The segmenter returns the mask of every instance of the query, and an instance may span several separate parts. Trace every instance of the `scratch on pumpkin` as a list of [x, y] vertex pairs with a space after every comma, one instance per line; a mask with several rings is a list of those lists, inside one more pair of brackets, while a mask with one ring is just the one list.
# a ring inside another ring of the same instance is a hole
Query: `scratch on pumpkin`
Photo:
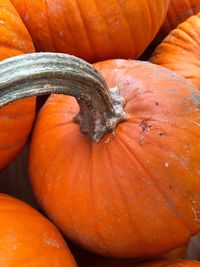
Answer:
[[199, 218], [196, 210], [193, 206], [192, 210], [195, 217], [195, 220], [198, 222], [200, 222], [200, 218]]

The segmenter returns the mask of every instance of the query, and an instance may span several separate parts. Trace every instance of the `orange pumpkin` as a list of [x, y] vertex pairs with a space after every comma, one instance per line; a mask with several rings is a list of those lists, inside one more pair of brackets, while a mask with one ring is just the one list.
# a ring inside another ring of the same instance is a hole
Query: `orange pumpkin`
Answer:
[[156, 49], [150, 59], [150, 61], [156, 64], [160, 65], [176, 72], [182, 75], [189, 80], [200, 89], [200, 74], [199, 76], [200, 70], [200, 12], [198, 14], [189, 18], [181, 24], [167, 36], [164, 40]]
[[76, 267], [76, 264], [62, 236], [54, 225], [30, 206], [21, 201], [7, 195], [0, 194], [0, 241], [1, 239], [0, 248], [0, 267], [11, 266], [16, 266], [14, 267], [22, 266], [37, 267], [41, 266], [64, 267]]
[[[30, 98], [32, 99], [21, 100], [9, 105], [5, 107], [0, 109], [0, 170], [7, 166], [18, 154], [24, 146], [33, 123], [35, 106], [35, 98]], [[34, 48], [30, 37], [19, 16], [11, 4], [9, 0], [1, 0], [0, 3], [0, 60], [13, 56], [25, 53], [33, 52]]]
[[135, 265], [135, 267], [198, 267], [200, 266], [200, 262], [188, 260], [180, 260], [176, 261], [170, 260], [160, 260], [156, 261], [148, 262], [141, 264]]
[[163, 24], [161, 28], [160, 33], [161, 34], [164, 36], [168, 35], [170, 31], [177, 27], [178, 25], [179, 24], [187, 19], [187, 18], [200, 12], [200, 1], [198, 0], [171, 0], [170, 3], [169, 8], [167, 12], [167, 15]]
[[[29, 168], [32, 186], [39, 203], [48, 215], [60, 228], [66, 236], [87, 249], [103, 255], [121, 257], [141, 257], [158, 255], [184, 245], [192, 235], [200, 231], [200, 181], [199, 177], [200, 131], [196, 121], [199, 117], [200, 92], [182, 77], [155, 65], [145, 62], [127, 60], [111, 60], [95, 65], [101, 72], [112, 89], [108, 90], [106, 83], [99, 73], [85, 62], [74, 57], [61, 54], [44, 53], [20, 56], [4, 62], [1, 66], [7, 74], [4, 78], [4, 97], [0, 97], [0, 105], [10, 102], [8, 89], [11, 85], [16, 98], [52, 92], [69, 94], [76, 97], [81, 109], [73, 97], [60, 95], [52, 95], [40, 111], [33, 133], [30, 149]], [[14, 76], [12, 69], [17, 67], [21, 73]], [[15, 85], [17, 79], [21, 88]]]
[[91, 62], [112, 58], [138, 58], [154, 37], [158, 31], [165, 17], [169, 1], [167, 0], [123, 0], [118, 1], [114, 0], [98, 0], [94, 1], [88, 0], [76, 0], [71, 1], [67, 0], [12, 0], [13, 4], [19, 13], [30, 33], [37, 51], [47, 51], [62, 52], [72, 54]]

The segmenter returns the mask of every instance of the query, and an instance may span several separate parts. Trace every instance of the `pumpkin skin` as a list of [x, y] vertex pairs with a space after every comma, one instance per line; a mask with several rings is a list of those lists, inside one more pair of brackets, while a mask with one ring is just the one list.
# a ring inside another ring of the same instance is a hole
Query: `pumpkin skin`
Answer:
[[169, 1], [167, 0], [122, 0], [124, 1], [108, 0], [104, 1], [98, 0], [94, 1], [88, 0], [76, 0], [71, 1], [67, 0], [52, 0], [48, 1], [44, 0], [12, 0], [13, 4], [20, 15], [30, 33], [37, 51], [42, 51], [61, 52], [75, 55], [90, 62], [96, 62], [102, 60], [113, 58], [138, 58], [154, 37], [158, 31], [165, 17]]
[[179, 25], [176, 29], [172, 31], [156, 49], [150, 59], [151, 62], [160, 65], [176, 72], [182, 75], [189, 80], [200, 89], [200, 75], [199, 77], [200, 69], [200, 12], [198, 14], [189, 18], [184, 22]]
[[[29, 99], [21, 100], [14, 103], [8, 105], [0, 109], [0, 170], [7, 166], [19, 153], [22, 149], [26, 141], [32, 125], [34, 117], [35, 109], [35, 98], [31, 98]], [[34, 52], [34, 49], [31, 38], [28, 33], [19, 16], [12, 5], [9, 0], [2, 0], [0, 3], [0, 60], [10, 57], [25, 53]]]
[[181, 23], [187, 19], [187, 18], [200, 12], [200, 4], [199, 0], [171, 0], [169, 6], [165, 20], [161, 28], [160, 33], [161, 34], [164, 36], [168, 35], [170, 31], [174, 29]]
[[29, 170], [33, 189], [38, 202], [49, 216], [68, 238], [89, 250], [102, 255], [120, 257], [141, 257], [158, 255], [184, 245], [188, 241], [190, 236], [200, 231], [199, 215], [200, 209], [199, 162], [200, 144], [199, 140], [200, 136], [199, 127], [195, 122], [199, 116], [199, 91], [183, 78], [158, 66], [149, 63], [127, 60], [112, 60], [95, 65], [102, 73], [110, 87], [118, 86], [120, 93], [125, 99], [126, 103], [124, 109], [127, 114], [127, 120], [118, 125], [114, 133], [104, 135], [98, 143], [93, 142], [87, 135], [81, 134], [78, 124], [74, 122], [73, 118], [79, 109], [73, 97], [52, 94], [39, 113], [31, 141], [29, 159]]
[[200, 266], [200, 262], [187, 260], [180, 260], [176, 261], [168, 260], [160, 260], [153, 262], [149, 262], [141, 264], [135, 265], [135, 267], [198, 267]]
[[19, 200], [4, 194], [0, 194], [0, 236], [1, 240], [0, 249], [0, 266], [23, 266], [36, 267], [40, 266], [55, 267], [76, 267], [76, 264], [63, 238], [55, 226], [43, 216], [30, 206]]

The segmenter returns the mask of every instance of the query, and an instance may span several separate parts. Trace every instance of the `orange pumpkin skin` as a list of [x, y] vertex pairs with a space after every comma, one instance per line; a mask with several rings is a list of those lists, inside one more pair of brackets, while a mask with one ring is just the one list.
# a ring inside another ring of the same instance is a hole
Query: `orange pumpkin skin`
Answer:
[[180, 260], [176, 261], [170, 260], [160, 260], [153, 262], [148, 262], [141, 264], [135, 265], [135, 267], [198, 267], [200, 266], [200, 262], [187, 260]]
[[61, 52], [75, 55], [90, 62], [95, 62], [111, 58], [138, 58], [152, 40], [159, 29], [165, 17], [169, 1], [167, 0], [127, 0], [123, 1], [107, 0], [95, 0], [97, 1], [85, 0], [72, 1], [66, 0], [52, 0], [48, 1], [44, 0], [12, 0], [12, 2], [19, 13], [30, 33], [37, 51], [44, 51]]
[[200, 69], [200, 34], [200, 12], [198, 14], [189, 18], [181, 24], [167, 36], [164, 40], [156, 49], [150, 59], [151, 62], [160, 65], [176, 72], [182, 75], [189, 80], [200, 89], [200, 75], [199, 77]]
[[161, 34], [164, 36], [166, 36], [169, 32], [175, 28], [182, 22], [186, 20], [187, 18], [200, 12], [200, 4], [199, 0], [171, 0], [170, 3], [168, 11], [167, 10], [167, 15], [163, 24], [161, 28], [160, 33]]
[[158, 255], [184, 245], [188, 241], [189, 237], [200, 230], [200, 192], [199, 175], [200, 131], [196, 121], [199, 117], [199, 91], [182, 77], [150, 63], [124, 60], [111, 60], [95, 65], [106, 79], [110, 87], [118, 86], [121, 94], [125, 99], [125, 111], [128, 115], [126, 121], [118, 125], [114, 133], [107, 134], [97, 143], [92, 142], [88, 136], [80, 133], [79, 125], [73, 122], [73, 118], [78, 111], [78, 107], [74, 98], [60, 95], [52, 95], [40, 111], [32, 137], [29, 158], [30, 164], [29, 168], [33, 189], [39, 203], [50, 217], [71, 240], [90, 250], [103, 255], [121, 257], [138, 257]]
[[[35, 98], [29, 98], [31, 99], [22, 100], [18, 101], [0, 109], [0, 170], [7, 166], [12, 160], [16, 157], [23, 147], [26, 141], [32, 125], [34, 117], [35, 109]], [[33, 52], [34, 48], [30, 37], [19, 16], [11, 4], [9, 0], [2, 0], [0, 3], [0, 60], [10, 57], [25, 53]]]
[[36, 267], [40, 266], [55, 267], [76, 267], [76, 264], [63, 238], [55, 226], [43, 216], [26, 203], [4, 194], [0, 194], [0, 237], [1, 241], [0, 246], [0, 266], [23, 266]]

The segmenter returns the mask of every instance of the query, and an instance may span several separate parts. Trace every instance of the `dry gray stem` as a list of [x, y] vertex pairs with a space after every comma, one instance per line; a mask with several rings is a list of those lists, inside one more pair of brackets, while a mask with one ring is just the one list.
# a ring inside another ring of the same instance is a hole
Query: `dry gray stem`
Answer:
[[126, 118], [123, 109], [124, 102], [117, 89], [118, 88], [109, 89], [104, 79], [98, 71], [90, 64], [76, 57], [70, 55], [55, 53], [34, 53], [11, 58], [0, 62], [0, 105], [1, 107], [13, 101], [27, 97], [49, 94], [63, 94], [75, 97], [80, 107], [80, 112], [75, 118], [80, 124], [80, 128], [83, 133], [88, 133], [96, 143], [105, 133], [113, 131], [118, 123]]

